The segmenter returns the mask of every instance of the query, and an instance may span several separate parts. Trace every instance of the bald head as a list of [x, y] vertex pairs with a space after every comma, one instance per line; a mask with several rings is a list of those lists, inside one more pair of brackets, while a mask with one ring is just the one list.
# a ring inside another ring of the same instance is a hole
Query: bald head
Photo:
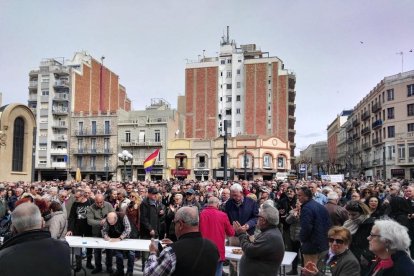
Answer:
[[14, 210], [11, 215], [12, 226], [16, 231], [18, 233], [36, 229], [41, 229], [43, 220], [39, 208], [34, 204], [29, 202], [27, 203], [23, 203], [17, 206]]
[[108, 212], [107, 219], [108, 224], [113, 225], [115, 225], [117, 221], [118, 218], [116, 213], [114, 212], [110, 212], [109, 214]]

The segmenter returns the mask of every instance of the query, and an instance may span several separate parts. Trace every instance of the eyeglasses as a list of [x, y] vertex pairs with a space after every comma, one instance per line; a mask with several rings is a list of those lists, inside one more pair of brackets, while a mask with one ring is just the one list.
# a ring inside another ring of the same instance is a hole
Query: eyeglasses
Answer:
[[329, 243], [333, 243], [336, 242], [336, 244], [340, 244], [340, 245], [344, 244], [344, 240], [340, 239], [329, 238], [328, 241], [329, 239]]
[[371, 232], [369, 236], [370, 237], [374, 238], [377, 237], [381, 237], [381, 235], [375, 234], [374, 234]]

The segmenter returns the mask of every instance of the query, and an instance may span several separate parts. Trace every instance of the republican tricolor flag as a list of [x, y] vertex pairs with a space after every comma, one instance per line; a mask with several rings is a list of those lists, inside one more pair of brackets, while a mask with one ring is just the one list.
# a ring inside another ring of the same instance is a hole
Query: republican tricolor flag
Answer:
[[150, 155], [146, 158], [143, 164], [146, 173], [147, 173], [151, 171], [154, 164], [159, 153], [160, 149], [158, 149], [155, 151]]

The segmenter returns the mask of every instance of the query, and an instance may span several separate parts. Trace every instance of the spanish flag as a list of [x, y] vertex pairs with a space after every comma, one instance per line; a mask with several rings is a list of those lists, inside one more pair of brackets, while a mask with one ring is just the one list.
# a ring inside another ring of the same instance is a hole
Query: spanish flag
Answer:
[[151, 171], [154, 164], [159, 153], [160, 149], [158, 149], [155, 151], [150, 155], [146, 158], [143, 164], [144, 168], [146, 172], [150, 172]]

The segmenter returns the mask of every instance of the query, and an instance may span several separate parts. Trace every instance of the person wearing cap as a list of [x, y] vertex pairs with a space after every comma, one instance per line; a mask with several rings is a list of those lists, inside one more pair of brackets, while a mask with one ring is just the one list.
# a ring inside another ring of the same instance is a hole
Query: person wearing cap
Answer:
[[[160, 228], [160, 222], [164, 215], [164, 206], [157, 200], [158, 194], [158, 190], [154, 187], [149, 187], [147, 197], [143, 199], [143, 200], [140, 206], [140, 227], [141, 239], [159, 238]], [[142, 269], [144, 269], [145, 262], [148, 256], [148, 252], [142, 252]]]
[[199, 203], [196, 199], [195, 197], [195, 193], [194, 189], [190, 188], [185, 193], [185, 198], [183, 202], [183, 206], [187, 206], [191, 207], [192, 206], [196, 206], [197, 208], [200, 213], [201, 207]]

